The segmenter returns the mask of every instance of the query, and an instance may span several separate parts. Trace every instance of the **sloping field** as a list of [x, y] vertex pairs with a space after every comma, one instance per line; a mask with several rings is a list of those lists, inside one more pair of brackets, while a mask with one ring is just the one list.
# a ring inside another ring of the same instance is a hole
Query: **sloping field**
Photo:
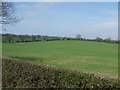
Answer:
[[118, 74], [118, 48], [117, 44], [103, 43], [98, 42], [80, 41], [44, 41], [42, 42], [21, 43], [3, 43], [3, 56], [5, 56], [15, 58], [19, 58], [19, 59], [32, 61], [38, 63], [46, 64], [54, 66], [59, 67], [76, 70], [83, 72], [93, 73], [97, 75], [108, 77], [117, 78]]
[[26, 88], [24, 89], [31, 88], [80, 88], [84, 89], [91, 88], [101, 88], [99, 89], [108, 88], [114, 89], [116, 88], [120, 88], [120, 86], [117, 80], [108, 78], [103, 78], [96, 76], [95, 76], [91, 74], [83, 73], [71, 70], [63, 69], [49, 66], [38, 64], [32, 62], [24, 61], [16, 59], [8, 58], [5, 57], [1, 60], [3, 61], [2, 66], [3, 67], [2, 74], [2, 87], [5, 88]]

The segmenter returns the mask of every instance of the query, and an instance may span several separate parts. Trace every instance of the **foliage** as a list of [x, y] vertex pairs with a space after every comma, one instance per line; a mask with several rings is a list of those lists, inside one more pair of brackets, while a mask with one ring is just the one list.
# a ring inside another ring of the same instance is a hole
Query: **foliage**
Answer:
[[104, 78], [97, 76], [96, 76], [93, 74], [82, 73], [75, 71], [64, 69], [54, 67], [50, 66], [43, 65], [41, 64], [37, 64], [30, 62], [22, 61], [17, 59], [7, 58], [4, 57], [3, 60], [3, 79], [2, 77], [3, 84], [3, 88], [81, 88], [85, 89], [90, 88], [107, 88], [111, 89], [120, 88], [120, 86], [117, 79]]

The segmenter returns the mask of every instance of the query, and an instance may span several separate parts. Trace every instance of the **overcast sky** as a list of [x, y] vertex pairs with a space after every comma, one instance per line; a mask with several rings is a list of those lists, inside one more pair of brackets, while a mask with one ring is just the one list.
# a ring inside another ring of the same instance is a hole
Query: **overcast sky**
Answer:
[[18, 2], [20, 3], [15, 3], [16, 8], [17, 12], [16, 12], [18, 17], [22, 18], [22, 21], [14, 25], [11, 25], [7, 26], [7, 30], [6, 33], [23, 34], [31, 34], [55, 36], [61, 36], [72, 37], [76, 37], [76, 34], [81, 34], [82, 37], [87, 38], [97, 38], [95, 37], [108, 38], [117, 39], [118, 37], [118, 3], [116, 2], [72, 2], [50, 2], [52, 3], [44, 2], [35, 2], [37, 3], [31, 2]]

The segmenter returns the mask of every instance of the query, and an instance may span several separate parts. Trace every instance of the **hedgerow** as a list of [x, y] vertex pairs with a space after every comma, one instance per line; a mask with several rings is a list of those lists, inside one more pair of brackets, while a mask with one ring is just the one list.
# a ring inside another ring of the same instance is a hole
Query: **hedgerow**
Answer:
[[64, 69], [54, 67], [40, 64], [35, 63], [28, 61], [24, 61], [16, 59], [11, 58], [7, 58], [6, 57], [2, 58], [2, 78], [2, 87], [5, 88], [85, 88], [83, 89], [92, 88], [120, 88], [120, 84], [119, 84], [117, 79], [107, 78], [102, 77], [100, 76], [96, 76], [93, 74], [84, 73], [76, 71]]

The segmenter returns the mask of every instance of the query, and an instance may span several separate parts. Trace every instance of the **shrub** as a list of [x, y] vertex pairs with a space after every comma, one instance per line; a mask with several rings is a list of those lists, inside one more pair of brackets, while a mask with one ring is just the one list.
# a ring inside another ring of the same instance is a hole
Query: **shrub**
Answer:
[[63, 69], [50, 66], [39, 64], [34, 63], [29, 61], [24, 61], [16, 59], [8, 58], [4, 57], [2, 58], [3, 62], [2, 64], [3, 66], [2, 78], [3, 84], [2, 82], [3, 88], [85, 88], [83, 89], [92, 88], [120, 88], [120, 86], [117, 79], [105, 78], [100, 77], [96, 76], [93, 74], [83, 73], [71, 70]]

